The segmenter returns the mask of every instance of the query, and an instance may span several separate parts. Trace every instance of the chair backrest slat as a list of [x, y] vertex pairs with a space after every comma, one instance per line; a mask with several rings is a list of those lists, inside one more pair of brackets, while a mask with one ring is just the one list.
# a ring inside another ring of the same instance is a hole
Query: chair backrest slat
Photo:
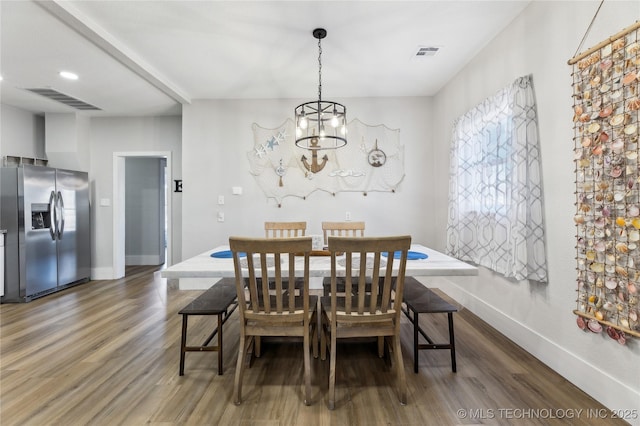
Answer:
[[294, 237], [305, 236], [306, 228], [306, 222], [303, 221], [299, 222], [265, 222], [265, 238], [290, 238]]
[[[267, 314], [271, 312], [270, 299], [269, 284], [269, 280], [267, 262], [267, 254], [263, 252], [259, 253], [260, 258], [261, 278], [262, 295], [263, 303], [264, 310]], [[280, 264], [278, 254], [275, 254], [274, 264], [278, 265]], [[280, 268], [279, 267], [274, 268], [277, 276]], [[258, 311], [254, 310], [255, 313], [259, 312], [260, 307], [258, 307]]]

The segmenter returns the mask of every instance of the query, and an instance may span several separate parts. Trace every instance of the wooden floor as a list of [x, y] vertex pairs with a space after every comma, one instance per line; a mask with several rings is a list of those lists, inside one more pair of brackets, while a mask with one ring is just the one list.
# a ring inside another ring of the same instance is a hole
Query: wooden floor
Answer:
[[[302, 401], [303, 368], [301, 343], [265, 344], [263, 354], [244, 374], [243, 405], [235, 406], [231, 401], [238, 340], [234, 316], [225, 325], [224, 375], [217, 376], [217, 353], [187, 353], [184, 377], [178, 376], [181, 317], [176, 313], [201, 292], [170, 289], [154, 267], [129, 268], [125, 279], [110, 281], [94, 281], [24, 304], [4, 304], [0, 306], [0, 425], [140, 425], [144, 424], [227, 425], [437, 425], [466, 424], [604, 424], [594, 413], [603, 407], [463, 308], [455, 317], [458, 373], [451, 373], [449, 351], [421, 351], [419, 374], [413, 374], [410, 323], [404, 324], [402, 343], [409, 388], [408, 405], [400, 406], [390, 373], [372, 345], [348, 344], [339, 345], [335, 411], [327, 409], [328, 361], [312, 360], [313, 404], [306, 407]], [[192, 317], [189, 343], [200, 344], [210, 332], [214, 317]], [[421, 315], [423, 326], [432, 337], [446, 339], [446, 315]], [[561, 413], [569, 413], [574, 419], [555, 419]], [[381, 372], [374, 379], [365, 374], [370, 370]]]

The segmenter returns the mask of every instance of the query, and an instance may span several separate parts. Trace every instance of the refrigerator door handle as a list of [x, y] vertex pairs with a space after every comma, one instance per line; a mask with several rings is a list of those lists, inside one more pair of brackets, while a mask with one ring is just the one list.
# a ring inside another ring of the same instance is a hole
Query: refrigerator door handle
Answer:
[[56, 212], [57, 208], [56, 206], [57, 202], [55, 191], [51, 191], [49, 202], [49, 211], [52, 218], [50, 221], [49, 230], [52, 240], [56, 240], [57, 226], [57, 216]]
[[59, 207], [59, 218], [58, 216], [59, 223], [57, 227], [57, 233], [58, 239], [61, 239], [63, 235], [65, 222], [64, 200], [60, 191], [58, 191], [57, 196], [58, 203]]

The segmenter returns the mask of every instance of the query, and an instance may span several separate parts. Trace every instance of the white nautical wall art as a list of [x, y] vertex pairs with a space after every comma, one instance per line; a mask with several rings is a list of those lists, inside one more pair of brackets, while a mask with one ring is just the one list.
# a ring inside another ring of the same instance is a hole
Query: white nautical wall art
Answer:
[[274, 129], [264, 128], [254, 123], [252, 127], [254, 136], [253, 148], [247, 153], [251, 173], [267, 198], [274, 199], [280, 207], [284, 198], [292, 196], [306, 198], [316, 191], [321, 191], [333, 194], [340, 192], [361, 192], [365, 195], [369, 192], [395, 192], [404, 178], [404, 147], [400, 144], [399, 129], [391, 129], [383, 125], [367, 125], [356, 119], [347, 124], [348, 145], [334, 150], [307, 150], [297, 147], [294, 142], [294, 125], [292, 119], [287, 119], [283, 124]]

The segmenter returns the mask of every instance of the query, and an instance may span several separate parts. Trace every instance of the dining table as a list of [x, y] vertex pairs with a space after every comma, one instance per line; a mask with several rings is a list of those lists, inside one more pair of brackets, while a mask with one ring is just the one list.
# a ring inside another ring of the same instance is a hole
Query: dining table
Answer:
[[[177, 285], [180, 290], [204, 290], [209, 288], [222, 278], [235, 276], [234, 263], [228, 245], [221, 245], [161, 270], [161, 277], [168, 279], [169, 285]], [[412, 244], [408, 256], [405, 275], [417, 277], [426, 276], [469, 276], [478, 274], [478, 269], [474, 266], [420, 244]], [[322, 289], [322, 278], [331, 276], [331, 257], [328, 252], [319, 251], [312, 253], [309, 259], [310, 289]], [[345, 276], [345, 267], [343, 256], [338, 256], [337, 263], [338, 267], [337, 275]], [[303, 267], [303, 257], [296, 257], [296, 270], [301, 271]]]

